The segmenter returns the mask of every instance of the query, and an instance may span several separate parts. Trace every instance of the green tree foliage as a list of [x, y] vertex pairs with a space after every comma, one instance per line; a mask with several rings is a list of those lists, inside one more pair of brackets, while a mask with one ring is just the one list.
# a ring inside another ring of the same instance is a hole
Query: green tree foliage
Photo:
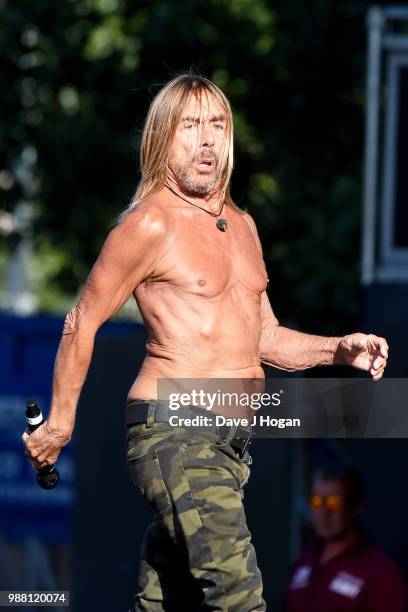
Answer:
[[1, 1], [1, 69], [2, 111], [0, 119], [0, 203], [3, 210], [11, 210], [20, 196], [21, 183], [15, 173], [22, 155], [35, 151], [31, 197], [36, 211], [34, 238], [43, 263], [49, 251], [51, 264], [46, 270], [48, 286], [73, 294], [87, 274], [116, 215], [126, 206], [138, 183], [138, 145], [148, 104], [160, 85], [179, 72], [195, 68], [221, 86], [232, 101], [236, 128], [236, 165], [233, 180], [233, 196], [255, 217], [261, 237], [270, 278], [270, 297], [280, 320], [307, 330], [334, 333], [343, 332], [355, 313], [358, 283], [359, 239], [365, 45], [365, 4], [343, 0], [333, 3], [320, 1], [215, 0], [143, 1], [117, 0]]

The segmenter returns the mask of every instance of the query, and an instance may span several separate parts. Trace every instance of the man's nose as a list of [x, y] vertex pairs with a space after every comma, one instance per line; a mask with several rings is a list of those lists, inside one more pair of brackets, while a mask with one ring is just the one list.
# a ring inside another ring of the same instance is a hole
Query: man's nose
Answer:
[[203, 146], [213, 146], [214, 142], [214, 138], [212, 126], [208, 124], [205, 124], [202, 129], [200, 141], [200, 145]]

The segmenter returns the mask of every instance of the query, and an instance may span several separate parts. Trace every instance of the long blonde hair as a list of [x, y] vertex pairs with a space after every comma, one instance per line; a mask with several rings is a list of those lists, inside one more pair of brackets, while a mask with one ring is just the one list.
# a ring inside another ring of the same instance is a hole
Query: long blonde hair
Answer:
[[230, 189], [230, 182], [233, 166], [233, 122], [230, 104], [224, 93], [211, 81], [199, 75], [191, 74], [182, 74], [168, 82], [159, 92], [153, 100], [149, 109], [143, 131], [140, 152], [141, 178], [134, 196], [128, 206], [119, 217], [119, 221], [136, 207], [138, 201], [159, 190], [164, 187], [167, 176], [167, 169], [170, 149], [179, 120], [184, 107], [191, 93], [197, 97], [200, 107], [203, 95], [211, 96], [222, 108], [226, 117], [226, 144], [224, 153], [221, 160], [220, 193], [222, 198], [231, 202]]

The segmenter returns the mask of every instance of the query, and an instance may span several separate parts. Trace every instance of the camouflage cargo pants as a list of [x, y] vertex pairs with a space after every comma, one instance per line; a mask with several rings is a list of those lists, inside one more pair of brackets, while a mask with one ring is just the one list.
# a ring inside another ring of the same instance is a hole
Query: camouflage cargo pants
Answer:
[[146, 499], [154, 511], [154, 520], [148, 529], [142, 546], [138, 590], [133, 611], [166, 612], [205, 612], [209, 611], [232, 612], [266, 611], [266, 606], [262, 596], [262, 582], [243, 507], [243, 488], [249, 477], [248, 458], [245, 462], [236, 454], [229, 444], [215, 432], [196, 428], [173, 427], [166, 423], [154, 423], [149, 426], [143, 423], [129, 426], [127, 430], [127, 461], [132, 480], [136, 488]]

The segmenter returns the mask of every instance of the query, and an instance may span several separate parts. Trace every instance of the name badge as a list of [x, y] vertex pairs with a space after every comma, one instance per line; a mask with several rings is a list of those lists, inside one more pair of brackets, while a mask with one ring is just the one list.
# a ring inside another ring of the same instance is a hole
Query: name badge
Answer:
[[307, 586], [309, 582], [309, 578], [312, 570], [311, 566], [300, 566], [295, 572], [291, 580], [290, 584], [290, 588], [294, 590], [296, 589], [303, 588]]
[[349, 598], [350, 599], [356, 598], [359, 594], [364, 584], [363, 580], [352, 575], [346, 572], [341, 572], [330, 582], [329, 589], [332, 591]]

